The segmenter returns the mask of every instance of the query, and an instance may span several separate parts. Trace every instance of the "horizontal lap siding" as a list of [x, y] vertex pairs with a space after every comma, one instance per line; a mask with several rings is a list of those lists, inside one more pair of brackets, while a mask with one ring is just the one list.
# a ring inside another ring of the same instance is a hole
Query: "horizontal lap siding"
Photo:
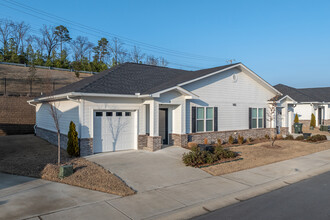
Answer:
[[310, 120], [311, 118], [311, 114], [315, 112], [311, 110], [313, 109], [312, 108], [310, 104], [297, 104], [295, 108], [294, 109], [294, 113], [299, 115], [299, 120]]
[[93, 111], [98, 110], [138, 110], [138, 128], [139, 134], [145, 134], [145, 111], [143, 107], [142, 101], [140, 99], [126, 98], [86, 98], [82, 103], [82, 109], [81, 113], [82, 117], [82, 129], [81, 127], [82, 134], [82, 138], [93, 138]]
[[[267, 108], [267, 100], [275, 96], [273, 93], [245, 73], [237, 69], [233, 69], [189, 84], [182, 87], [188, 90], [199, 96], [199, 99], [187, 101], [187, 113], [186, 117], [187, 127], [186, 132], [191, 133], [191, 106], [214, 106], [218, 107], [218, 131], [249, 129], [248, 118], [248, 111], [249, 107]], [[233, 82], [232, 74], [237, 74], [238, 78], [236, 83]], [[232, 105], [236, 103], [236, 107]]]
[[[59, 111], [59, 120], [60, 130], [62, 134], [66, 134], [68, 133], [70, 121], [73, 121], [76, 125], [78, 131], [79, 121], [79, 103], [71, 101], [67, 100], [69, 101], [66, 101], [56, 102], [55, 105]], [[38, 104], [36, 108], [36, 123], [38, 127], [48, 130], [52, 131], [56, 131], [56, 127], [55, 126], [54, 121], [50, 113], [50, 108], [48, 104]]]

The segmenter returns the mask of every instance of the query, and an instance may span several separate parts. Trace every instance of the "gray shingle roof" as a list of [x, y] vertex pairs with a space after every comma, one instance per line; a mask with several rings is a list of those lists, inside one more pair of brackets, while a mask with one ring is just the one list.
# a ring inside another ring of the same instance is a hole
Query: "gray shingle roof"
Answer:
[[69, 85], [53, 91], [51, 95], [55, 95], [72, 92], [92, 93], [115, 94], [135, 95], [135, 93], [146, 94], [150, 94], [161, 91], [165, 89], [170, 88], [179, 84], [208, 74], [213, 72], [218, 71], [237, 64], [237, 63], [217, 67], [208, 69], [204, 69], [196, 71], [189, 71], [177, 69], [132, 63], [125, 63], [115, 67], [104, 71], [100, 73]]
[[296, 101], [299, 102], [316, 102], [314, 101], [321, 102], [330, 102], [330, 87], [312, 88], [308, 88], [298, 89], [281, 84], [279, 84], [274, 86], [275, 88], [281, 92], [284, 96], [288, 95]]

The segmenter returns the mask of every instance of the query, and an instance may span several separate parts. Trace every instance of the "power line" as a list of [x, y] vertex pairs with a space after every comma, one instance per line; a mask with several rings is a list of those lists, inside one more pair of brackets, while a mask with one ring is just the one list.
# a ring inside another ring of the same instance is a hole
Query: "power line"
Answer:
[[[203, 60], [210, 61], [210, 59], [218, 61], [223, 59], [212, 57], [200, 55], [197, 55], [179, 51], [169, 49], [149, 44], [134, 40], [124, 37], [111, 33], [107, 32], [94, 28], [75, 22], [60, 17], [38, 9], [33, 8], [29, 6], [13, 1], [3, 0], [13, 5], [13, 4], [19, 7], [22, 7], [26, 9], [47, 17], [50, 18], [57, 20], [66, 21], [64, 22], [69, 23], [76, 26], [80, 26], [80, 28], [96, 31], [113, 37], [116, 37], [122, 40], [132, 42], [138, 45], [144, 45], [140, 47], [148, 47], [159, 53], [164, 53], [174, 55], [180, 55], [185, 57], [186, 58]], [[37, 17], [40, 19], [47, 20], [48, 22], [55, 23], [47, 19], [38, 17], [39, 16], [31, 15]], [[18, 9], [13, 9], [16, 10]], [[22, 12], [25, 13], [27, 12]]]

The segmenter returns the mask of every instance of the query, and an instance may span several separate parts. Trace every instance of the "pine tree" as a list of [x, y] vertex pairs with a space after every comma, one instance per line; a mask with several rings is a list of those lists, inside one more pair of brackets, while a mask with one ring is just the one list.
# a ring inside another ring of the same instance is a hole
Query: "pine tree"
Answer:
[[310, 127], [311, 127], [315, 128], [316, 126], [316, 119], [314, 114], [312, 112], [311, 118]]
[[299, 118], [297, 113], [295, 116], [294, 123], [299, 123]]
[[68, 154], [71, 156], [78, 156], [80, 155], [80, 151], [78, 141], [78, 132], [76, 131], [76, 127], [74, 123], [74, 122], [71, 121], [70, 123], [68, 135], [67, 150]]

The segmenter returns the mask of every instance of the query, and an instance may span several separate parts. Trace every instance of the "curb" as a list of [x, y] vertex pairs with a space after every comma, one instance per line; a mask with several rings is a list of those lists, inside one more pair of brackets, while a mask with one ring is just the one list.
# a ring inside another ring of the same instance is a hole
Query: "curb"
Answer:
[[318, 168], [301, 173], [289, 176], [282, 178], [266, 183], [251, 187], [251, 188], [230, 194], [229, 195], [208, 200], [203, 202], [188, 206], [158, 215], [153, 216], [146, 219], [159, 219], [163, 220], [184, 219], [188, 219], [209, 213], [210, 212], [223, 208], [230, 205], [250, 199], [263, 194], [267, 193], [298, 182], [302, 181], [329, 171], [330, 171], [330, 164], [326, 164]]

